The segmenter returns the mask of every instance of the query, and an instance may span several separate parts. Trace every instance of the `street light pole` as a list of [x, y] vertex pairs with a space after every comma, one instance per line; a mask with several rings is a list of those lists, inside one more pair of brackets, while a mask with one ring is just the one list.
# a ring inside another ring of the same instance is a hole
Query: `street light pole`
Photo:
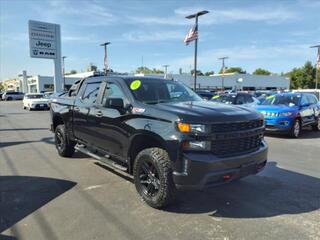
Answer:
[[65, 56], [62, 57], [63, 71], [63, 91], [67, 90], [65, 88], [65, 58], [68, 58]]
[[107, 75], [108, 68], [107, 55], [107, 45], [111, 44], [111, 42], [106, 42], [99, 45], [104, 47], [104, 60], [105, 74]]
[[165, 69], [164, 79], [167, 79], [167, 67], [168, 69], [169, 65], [163, 65], [163, 66]]
[[320, 45], [316, 45], [314, 46], [309, 47], [312, 48], [317, 48], [317, 55], [316, 70], [316, 74], [315, 78], [316, 76], [315, 83], [315, 89], [318, 89], [318, 80], [320, 65]]
[[[198, 40], [198, 36], [195, 40], [195, 44], [194, 59], [194, 90], [196, 90], [197, 80], [197, 50]], [[191, 15], [186, 16], [187, 19], [190, 19], [195, 18], [195, 26], [198, 32], [198, 17], [205, 14], [209, 13], [209, 11], [204, 10]]]
[[226, 56], [227, 57], [222, 57], [217, 59], [220, 60], [222, 60], [222, 90], [224, 90], [224, 80], [225, 66], [225, 59], [226, 59], [230, 58]]

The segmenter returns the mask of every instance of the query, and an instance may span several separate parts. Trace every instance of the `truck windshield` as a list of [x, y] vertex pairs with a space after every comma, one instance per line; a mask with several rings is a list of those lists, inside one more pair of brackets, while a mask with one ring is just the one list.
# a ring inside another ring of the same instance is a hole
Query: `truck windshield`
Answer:
[[199, 96], [189, 88], [178, 82], [173, 81], [169, 80], [155, 79], [127, 79], [126, 83], [136, 100], [140, 101], [147, 104], [155, 104], [169, 102], [197, 101], [202, 101], [201, 97]]
[[261, 104], [264, 105], [279, 105], [294, 106], [298, 106], [300, 101], [300, 97], [299, 97], [295, 95], [274, 95], [267, 97], [263, 103]]

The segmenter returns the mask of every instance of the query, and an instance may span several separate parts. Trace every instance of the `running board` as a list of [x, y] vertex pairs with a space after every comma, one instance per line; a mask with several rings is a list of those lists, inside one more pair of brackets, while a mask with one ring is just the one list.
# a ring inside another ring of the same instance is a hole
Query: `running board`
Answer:
[[96, 155], [98, 154], [93, 153], [87, 149], [84, 145], [78, 145], [78, 143], [75, 147], [76, 150], [94, 158], [95, 159], [112, 168], [114, 168], [123, 171], [127, 171], [127, 167], [125, 167], [115, 162], [109, 158], [111, 156], [107, 155], [103, 156]]

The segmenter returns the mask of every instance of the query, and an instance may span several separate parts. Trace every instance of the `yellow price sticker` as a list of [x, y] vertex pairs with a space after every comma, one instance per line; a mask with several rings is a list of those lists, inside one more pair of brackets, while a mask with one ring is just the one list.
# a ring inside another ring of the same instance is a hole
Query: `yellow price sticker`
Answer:
[[216, 99], [220, 97], [219, 95], [215, 95], [217, 96], [213, 96], [212, 99]]
[[269, 96], [265, 99], [269, 99], [268, 100], [276, 97], [273, 95], [271, 96]]
[[141, 85], [141, 81], [139, 80], [135, 80], [131, 82], [130, 87], [131, 90], [137, 90]]

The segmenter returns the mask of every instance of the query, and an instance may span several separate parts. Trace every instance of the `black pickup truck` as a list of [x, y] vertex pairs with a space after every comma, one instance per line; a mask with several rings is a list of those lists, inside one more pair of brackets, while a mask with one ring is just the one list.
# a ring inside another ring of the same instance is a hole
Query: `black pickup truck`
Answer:
[[110, 167], [123, 171], [133, 176], [136, 189], [144, 201], [152, 207], [160, 208], [172, 202], [178, 189], [200, 189], [229, 182], [251, 174], [255, 174], [263, 169], [267, 160], [267, 145], [264, 139], [264, 121], [262, 115], [255, 111], [241, 106], [232, 106], [203, 100], [190, 89], [181, 83], [169, 80], [142, 77], [94, 76], [76, 82], [71, 88], [68, 94], [53, 100], [51, 104], [52, 130], [55, 134], [55, 143], [59, 154], [64, 157], [71, 157], [75, 150], [82, 152], [106, 164]]

